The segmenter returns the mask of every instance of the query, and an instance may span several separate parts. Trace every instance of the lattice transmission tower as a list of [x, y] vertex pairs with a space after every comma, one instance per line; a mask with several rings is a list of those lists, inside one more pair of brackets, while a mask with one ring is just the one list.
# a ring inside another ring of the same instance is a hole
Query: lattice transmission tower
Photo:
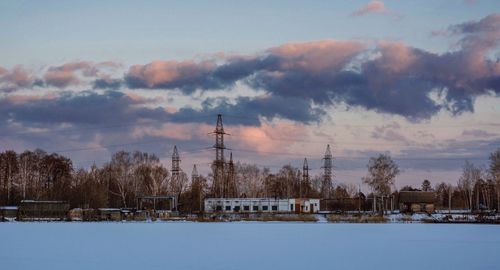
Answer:
[[307, 158], [304, 158], [302, 180], [299, 187], [299, 196], [300, 198], [309, 196], [309, 190], [308, 190], [310, 185], [309, 184], [309, 169], [308, 165]]
[[323, 178], [321, 188], [321, 196], [324, 198], [329, 198], [331, 193], [332, 185], [332, 180], [333, 176], [332, 172], [333, 168], [333, 157], [330, 149], [330, 145], [328, 143], [323, 160], [323, 164], [322, 168], [324, 169]]
[[225, 168], [224, 148], [225, 150], [224, 141], [224, 136], [225, 134], [222, 121], [222, 115], [218, 113], [217, 117], [217, 121], [216, 128], [212, 134], [216, 135], [215, 136], [215, 144], [213, 147], [216, 151], [216, 156], [212, 166], [213, 170], [214, 180], [212, 190], [213, 193], [216, 198], [221, 198], [225, 197], [225, 185], [224, 185], [226, 181], [224, 180], [225, 176]]

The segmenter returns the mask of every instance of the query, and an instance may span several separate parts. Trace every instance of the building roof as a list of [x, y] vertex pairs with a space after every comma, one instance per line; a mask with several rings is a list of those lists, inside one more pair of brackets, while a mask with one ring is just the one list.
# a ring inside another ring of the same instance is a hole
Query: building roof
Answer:
[[58, 204], [69, 203], [66, 201], [53, 201], [31, 200], [22, 200], [21, 203], [22, 204], [28, 203], [33, 204]]
[[399, 192], [399, 202], [402, 203], [434, 203], [436, 197], [435, 192], [417, 191], [403, 191]]
[[19, 208], [16, 206], [0, 206], [0, 210], [16, 210]]

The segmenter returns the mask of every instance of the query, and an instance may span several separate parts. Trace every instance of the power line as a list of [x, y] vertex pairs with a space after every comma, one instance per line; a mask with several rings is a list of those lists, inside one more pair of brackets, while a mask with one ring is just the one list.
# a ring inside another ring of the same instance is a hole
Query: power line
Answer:
[[[122, 127], [141, 126], [153, 124], [159, 122], [163, 122], [170, 119], [148, 119], [149, 122], [132, 123], [114, 124], [104, 125], [89, 127], [64, 130], [49, 129], [45, 130], [40, 130], [35, 132], [31, 131], [21, 131], [9, 133], [5, 133], [4, 136], [21, 135], [26, 134], [30, 134], [34, 133], [39, 134], [43, 133], [44, 134], [57, 133], [61, 134], [79, 132], [91, 130], [109, 129], [112, 128]], [[331, 126], [338, 127], [383, 127], [383, 125], [379, 125], [373, 124], [374, 125], [362, 124], [357, 125], [355, 124], [335, 124], [335, 123]], [[198, 121], [191, 121], [194, 119], [212, 119], [215, 115], [205, 115], [203, 116], [191, 116], [185, 119], [187, 121], [183, 123], [201, 123]], [[499, 127], [500, 129], [500, 124], [490, 123], [477, 123], [472, 126], [468, 126], [468, 128], [479, 127]], [[249, 117], [238, 115], [224, 115], [225, 118], [247, 119], [254, 120], [258, 120], [258, 118]], [[463, 125], [446, 125], [440, 124], [437, 126], [427, 127], [440, 129], [444, 128], [448, 128], [463, 127]], [[421, 129], [427, 126], [403, 125], [405, 126], [399, 126], [397, 127], [403, 129], [416, 128]], [[294, 126], [298, 126], [295, 124], [286, 124], [282, 123], [279, 125]], [[166, 124], [173, 124], [178, 122], [171, 121]], [[201, 122], [206, 123], [205, 120]]]
[[[488, 158], [468, 157], [457, 157], [453, 158], [443, 157], [438, 158], [434, 157], [417, 157], [413, 158], [409, 157], [392, 157], [393, 159], [398, 160], [413, 160], [411, 161], [420, 160], [425, 161], [430, 160], [428, 161], [449, 160], [458, 160], [456, 161], [465, 160], [488, 160]], [[317, 156], [317, 154], [307, 154], [305, 153], [301, 154], [281, 152], [260, 151], [249, 149], [244, 149], [232, 148], [233, 151], [246, 152], [256, 153], [270, 155], [274, 155], [291, 156], [299, 158], [302, 158], [306, 156]], [[334, 156], [334, 160], [347, 160], [345, 161], [354, 160], [367, 160], [371, 157], [364, 157], [338, 156]]]

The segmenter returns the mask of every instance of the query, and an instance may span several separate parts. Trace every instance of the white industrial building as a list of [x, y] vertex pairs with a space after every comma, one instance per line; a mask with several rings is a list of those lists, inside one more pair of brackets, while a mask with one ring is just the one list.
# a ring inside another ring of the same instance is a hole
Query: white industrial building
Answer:
[[215, 212], [232, 213], [251, 213], [264, 212], [287, 213], [316, 213], [319, 211], [320, 199], [299, 198], [286, 199], [264, 198], [208, 198], [204, 200], [205, 212], [211, 213]]

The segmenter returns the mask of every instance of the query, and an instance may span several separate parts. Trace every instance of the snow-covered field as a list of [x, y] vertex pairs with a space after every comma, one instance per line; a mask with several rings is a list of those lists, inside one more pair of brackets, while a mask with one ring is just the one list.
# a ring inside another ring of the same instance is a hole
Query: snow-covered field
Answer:
[[212, 223], [168, 222], [146, 223], [14, 223], [0, 223], [0, 269], [83, 269], [87, 270], [102, 269], [176, 269], [340, 269], [500, 269], [500, 225], [447, 224], [353, 224], [254, 222]]

